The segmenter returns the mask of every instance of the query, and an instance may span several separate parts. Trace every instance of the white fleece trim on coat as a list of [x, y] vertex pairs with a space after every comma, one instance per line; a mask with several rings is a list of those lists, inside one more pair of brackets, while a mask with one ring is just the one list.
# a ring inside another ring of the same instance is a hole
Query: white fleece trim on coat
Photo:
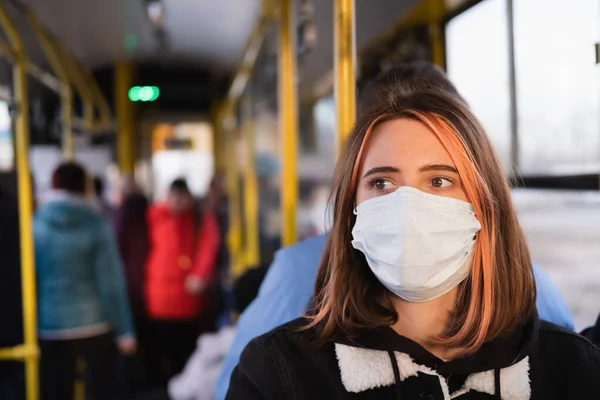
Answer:
[[[529, 358], [527, 357], [513, 365], [500, 370], [500, 388], [502, 400], [529, 400], [531, 396], [531, 389], [529, 375]], [[462, 389], [454, 393], [452, 399], [471, 390], [493, 395], [495, 391], [495, 383], [494, 370], [472, 374], [468, 377]]]
[[[335, 350], [342, 382], [348, 392], [357, 393], [372, 389], [393, 385], [395, 381], [393, 370], [388, 353], [384, 351], [360, 348], [335, 343]], [[470, 375], [465, 382], [463, 388], [450, 395], [446, 380], [435, 371], [425, 366], [415, 363], [413, 359], [405, 353], [395, 352], [401, 382], [412, 376], [416, 376], [420, 372], [438, 377], [444, 396], [444, 400], [449, 400], [473, 390], [493, 395], [495, 390], [494, 370]], [[530, 400], [531, 390], [529, 376], [529, 359], [525, 358], [518, 363], [500, 370], [501, 392], [502, 400]]]
[[[339, 344], [335, 344], [335, 349], [342, 380], [344, 386], [348, 392], [357, 393], [380, 387], [390, 386], [395, 383], [395, 379], [388, 352], [384, 351], [360, 348]], [[450, 400], [449, 390], [445, 379], [434, 371], [427, 367], [414, 362], [411, 357], [406, 354], [398, 352], [394, 352], [398, 365], [401, 382], [412, 376], [417, 376], [418, 372], [438, 376], [445, 400]]]

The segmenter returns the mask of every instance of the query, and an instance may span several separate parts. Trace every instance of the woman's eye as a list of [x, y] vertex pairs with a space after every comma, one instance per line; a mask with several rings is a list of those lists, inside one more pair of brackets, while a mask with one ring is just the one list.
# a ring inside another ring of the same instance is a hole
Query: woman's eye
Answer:
[[452, 183], [452, 181], [446, 178], [438, 177], [431, 179], [431, 186], [437, 188], [444, 188], [450, 186]]
[[390, 181], [380, 178], [376, 178], [371, 181], [371, 186], [375, 189], [377, 190], [382, 191], [389, 189], [392, 185]]

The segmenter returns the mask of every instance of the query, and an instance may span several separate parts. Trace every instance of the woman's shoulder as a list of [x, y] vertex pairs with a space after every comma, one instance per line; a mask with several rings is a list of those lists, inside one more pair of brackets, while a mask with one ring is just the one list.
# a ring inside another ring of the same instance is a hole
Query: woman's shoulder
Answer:
[[593, 381], [598, 383], [598, 388], [600, 391], [600, 382], [596, 377], [600, 376], [600, 349], [584, 337], [574, 332], [567, 329], [545, 321], [540, 322], [535, 354], [538, 361], [543, 367], [543, 371], [554, 371], [560, 374], [566, 374], [577, 380], [589, 381], [593, 376]]
[[570, 330], [546, 321], [540, 321], [538, 340], [541, 349], [551, 352], [554, 350], [561, 350], [561, 353], [569, 353], [575, 355], [587, 355], [600, 369], [600, 349], [592, 343], [586, 338]]
[[310, 321], [307, 317], [302, 317], [279, 326], [268, 332], [256, 338], [251, 342], [267, 347], [272, 350], [276, 350], [284, 347], [288, 349], [295, 348], [305, 350], [315, 349], [320, 349], [324, 346], [314, 346], [317, 330], [313, 327], [309, 327]]
[[[228, 399], [281, 398], [290, 398], [294, 392], [300, 398], [306, 398], [305, 393], [299, 396], [297, 390], [306, 390], [317, 382], [339, 382], [339, 378], [333, 344], [316, 345], [314, 339], [316, 335], [316, 329], [307, 327], [310, 321], [304, 317], [285, 324], [252, 340], [246, 347], [242, 354], [238, 365], [231, 376]], [[250, 393], [262, 393], [261, 397], [253, 397]]]

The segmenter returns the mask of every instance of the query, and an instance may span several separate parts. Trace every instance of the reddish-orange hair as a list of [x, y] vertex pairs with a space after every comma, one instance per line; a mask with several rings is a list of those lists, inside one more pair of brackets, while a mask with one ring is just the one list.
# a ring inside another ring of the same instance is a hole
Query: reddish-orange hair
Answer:
[[483, 343], [509, 332], [520, 322], [529, 317], [535, 310], [535, 286], [529, 252], [511, 200], [509, 187], [489, 141], [482, 127], [461, 98], [457, 94], [413, 81], [409, 85], [394, 79], [386, 79], [386, 84], [378, 86], [366, 112], [359, 118], [336, 168], [332, 197], [334, 201], [334, 222], [317, 277], [315, 303], [309, 327], [318, 327], [320, 342], [334, 340], [339, 335], [352, 336], [366, 329], [393, 324], [398, 319], [388, 291], [379, 283], [369, 268], [363, 255], [351, 246], [351, 231], [355, 221], [353, 213], [359, 169], [369, 137], [379, 124], [395, 119], [405, 118], [419, 121], [435, 134], [451, 157], [458, 171], [467, 199], [473, 206], [482, 227], [478, 234], [473, 252], [471, 274], [460, 286], [455, 306], [444, 336], [431, 338], [432, 342], [470, 352], [476, 351]]

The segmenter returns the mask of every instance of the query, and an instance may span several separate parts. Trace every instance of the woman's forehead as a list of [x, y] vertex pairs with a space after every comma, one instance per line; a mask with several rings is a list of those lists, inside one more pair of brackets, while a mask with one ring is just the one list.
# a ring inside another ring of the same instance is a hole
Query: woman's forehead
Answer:
[[411, 119], [397, 119], [382, 123], [375, 127], [365, 146], [362, 163], [362, 169], [384, 164], [399, 167], [411, 168], [434, 163], [441, 163], [454, 166], [452, 159], [437, 136], [422, 123]]

